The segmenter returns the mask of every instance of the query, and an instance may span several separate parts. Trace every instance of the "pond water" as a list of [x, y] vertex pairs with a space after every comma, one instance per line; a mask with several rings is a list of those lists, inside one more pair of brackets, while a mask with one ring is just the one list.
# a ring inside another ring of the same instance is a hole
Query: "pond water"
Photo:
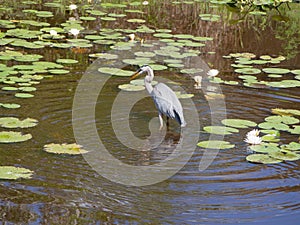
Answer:
[[[197, 1], [175, 2], [168, 1], [143, 3], [139, 2], [113, 4], [109, 1], [76, 3], [78, 8], [70, 11], [68, 1], [62, 5], [57, 1], [51, 5], [48, 1], [35, 2], [27, 1], [2, 1], [0, 9], [0, 35], [16, 28], [39, 30], [48, 25], [34, 25], [32, 21], [49, 23], [48, 27], [77, 28], [81, 31], [76, 39], [72, 34], [62, 32], [62, 39], [44, 36], [25, 38], [28, 42], [45, 41], [52, 43], [67, 43], [66, 38], [73, 40], [83, 39], [88, 35], [97, 35], [105, 30], [108, 34], [103, 40], [113, 40], [112, 44], [97, 44], [91, 41], [91, 46], [75, 45], [64, 48], [49, 45], [36, 49], [14, 44], [14, 40], [6, 45], [0, 40], [0, 52], [17, 51], [23, 54], [38, 54], [44, 57], [40, 61], [54, 62], [58, 59], [76, 59], [78, 64], [64, 64], [64, 69], [70, 72], [66, 74], [54, 75], [47, 71], [39, 74], [45, 78], [33, 85], [36, 89], [32, 98], [15, 98], [16, 91], [1, 90], [1, 103], [14, 103], [22, 105], [17, 109], [0, 108], [1, 117], [33, 118], [38, 120], [38, 125], [32, 128], [0, 129], [0, 131], [19, 131], [32, 134], [32, 139], [24, 142], [0, 144], [0, 164], [27, 168], [35, 172], [31, 179], [0, 180], [0, 219], [6, 224], [239, 224], [293, 224], [299, 219], [300, 199], [300, 161], [287, 161], [275, 164], [252, 164], [245, 159], [249, 152], [248, 144], [244, 142], [245, 134], [254, 128], [241, 129], [237, 134], [225, 135], [224, 140], [236, 145], [234, 148], [220, 150], [211, 164], [204, 171], [199, 171], [199, 163], [205, 156], [207, 150], [197, 147], [188, 161], [177, 162], [182, 168], [179, 172], [164, 181], [148, 186], [126, 186], [111, 181], [95, 171], [81, 154], [76, 156], [52, 154], [43, 151], [44, 145], [51, 143], [76, 143], [72, 121], [73, 102], [81, 80], [93, 66], [97, 68], [109, 65], [105, 60], [97, 60], [88, 55], [95, 53], [106, 53], [126, 55], [135, 51], [135, 45], [141, 45], [139, 40], [128, 50], [110, 50], [117, 42], [126, 43], [122, 38], [133, 32], [146, 43], [168, 43], [154, 34], [169, 33], [155, 30], [168, 29], [171, 34], [187, 34], [196, 37], [210, 37], [203, 46], [187, 44], [178, 48], [197, 50], [197, 58], [207, 70], [208, 66], [219, 70], [220, 83], [213, 83], [211, 78], [203, 77], [202, 89], [195, 89], [192, 74], [180, 73], [181, 69], [165, 63], [166, 70], [155, 71], [155, 79], [163, 78], [170, 81], [168, 85], [174, 89], [194, 94], [191, 99], [181, 99], [186, 114], [191, 110], [190, 100], [198, 114], [199, 130], [186, 136], [196, 137], [200, 141], [208, 140], [211, 135], [203, 131], [203, 127], [211, 125], [214, 117], [216, 125], [221, 125], [220, 120], [224, 118], [245, 119], [259, 123], [272, 114], [273, 108], [300, 109], [299, 75], [288, 73], [276, 78], [269, 77], [263, 72], [257, 75], [258, 80], [272, 82], [287, 79], [295, 83], [294, 87], [280, 87], [261, 82], [254, 85], [239, 78], [231, 65], [237, 59], [225, 57], [232, 53], [250, 52], [259, 57], [265, 55], [275, 58], [282, 55], [285, 59], [275, 63], [257, 64], [254, 68], [283, 68], [291, 70], [300, 69], [299, 38], [300, 7], [296, 4], [283, 5], [277, 10], [268, 11], [266, 15], [247, 12], [240, 13], [239, 8]], [[112, 76], [107, 79], [96, 102], [95, 125], [101, 141], [111, 154], [123, 162], [141, 167], [154, 164], [168, 157], [180, 142], [181, 131], [173, 120], [160, 145], [149, 151], [135, 151], [124, 146], [117, 138], [111, 122], [112, 105], [120, 92], [118, 85], [130, 82], [129, 77]], [[136, 103], [130, 114], [130, 124], [133, 134], [146, 141], [150, 134], [148, 126], [151, 119], [158, 115], [151, 97], [146, 97]], [[280, 145], [299, 141], [299, 135], [280, 131]], [[8, 66], [32, 64], [2, 58], [0, 63]], [[83, 20], [79, 25], [62, 26], [70, 17]], [[0, 88], [9, 86], [20, 87], [16, 84], [1, 80]], [[212, 19], [200, 19], [199, 14], [220, 15]], [[30, 10], [53, 12], [53, 16], [46, 16]], [[94, 124], [94, 118], [88, 116], [83, 120], [87, 124]], [[207, 96], [211, 89], [218, 90], [218, 96]], [[146, 23], [128, 22], [127, 19], [143, 19]], [[155, 33], [139, 30], [142, 24]], [[195, 123], [194, 118], [187, 117], [188, 125]], [[133, 65], [125, 67], [133, 71], [139, 67]], [[225, 81], [236, 81], [234, 85], [221, 83]], [[115, 39], [111, 33], [122, 33]], [[6, 35], [3, 39], [21, 37]], [[180, 44], [180, 38], [169, 37]], [[91, 21], [81, 16], [97, 18]], [[94, 15], [87, 10], [98, 10]], [[132, 93], [123, 93], [129, 99]], [[184, 65], [191, 65], [187, 58]], [[106, 14], [96, 15], [100, 10]], [[120, 106], [116, 109], [122, 112], [123, 108]], [[99, 73], [99, 78], [107, 76]], [[33, 20], [28, 23], [21, 20]]]

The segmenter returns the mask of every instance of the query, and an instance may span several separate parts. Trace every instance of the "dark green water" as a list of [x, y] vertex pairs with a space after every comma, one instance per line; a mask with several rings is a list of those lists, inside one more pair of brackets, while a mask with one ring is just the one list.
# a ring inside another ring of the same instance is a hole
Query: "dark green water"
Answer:
[[[21, 105], [21, 109], [11, 110], [0, 108], [0, 116], [32, 117], [39, 121], [38, 126], [26, 129], [26, 133], [31, 133], [33, 138], [26, 142], [14, 144], [0, 144], [0, 164], [27, 167], [35, 172], [33, 179], [12, 181], [0, 180], [0, 218], [3, 224], [235, 224], [239, 223], [252, 224], [258, 223], [271, 224], [294, 224], [299, 220], [300, 197], [300, 184], [299, 161], [287, 162], [271, 165], [261, 165], [248, 163], [245, 159], [248, 147], [243, 141], [247, 129], [224, 138], [235, 144], [235, 148], [220, 151], [214, 161], [205, 171], [199, 172], [198, 167], [204, 151], [198, 148], [183, 169], [170, 178], [157, 184], [141, 187], [128, 187], [109, 181], [93, 170], [82, 156], [54, 155], [42, 151], [44, 145], [50, 143], [75, 143], [72, 124], [72, 108], [75, 91], [82, 76], [92, 63], [87, 53], [108, 51], [109, 47], [96, 45], [85, 53], [75, 53], [72, 49], [46, 48], [42, 50], [29, 50], [21, 47], [16, 49], [23, 51], [42, 54], [47, 61], [54, 61], [58, 58], [68, 58], [77, 59], [80, 63], [68, 67], [71, 73], [43, 79], [36, 87], [35, 97], [28, 99], [18, 99], [8, 92], [1, 91], [1, 102], [12, 101]], [[277, 11], [271, 17], [248, 16], [236, 24], [227, 18], [239, 19], [242, 15], [231, 13], [227, 7], [209, 8], [207, 3], [182, 4], [174, 5], [167, 3], [151, 3], [146, 7], [138, 7], [144, 14], [127, 13], [127, 18], [144, 18], [148, 27], [170, 29], [175, 33], [214, 37], [202, 50], [201, 59], [221, 71], [222, 77], [231, 80], [238, 80], [230, 65], [231, 61], [223, 58], [224, 55], [237, 52], [252, 52], [258, 55], [285, 55], [289, 58], [281, 63], [281, 67], [292, 69], [300, 69], [299, 42], [299, 34], [293, 30], [295, 20], [285, 7], [282, 11], [283, 17], [290, 19], [285, 22], [276, 20]], [[127, 77], [113, 77], [107, 81], [96, 105], [96, 125], [101, 140], [114, 156], [130, 164], [143, 165], [154, 163], [165, 158], [178, 142], [180, 134], [176, 124], [172, 123], [162, 145], [152, 152], [131, 152], [118, 141], [110, 123], [111, 105], [119, 91], [117, 85], [129, 82]], [[299, 109], [299, 88], [248, 88], [241, 85], [236, 86], [220, 85], [226, 104], [226, 118], [248, 119], [259, 123], [270, 114], [271, 108], [286, 108]], [[182, 75], [175, 69], [156, 73], [157, 77], [161, 76], [180, 83], [186, 92], [195, 94], [193, 101], [198, 112], [201, 126], [211, 125], [210, 107], [201, 90], [195, 90], [193, 80], [187, 75]], [[135, 104], [130, 121], [134, 135], [143, 138], [149, 136], [148, 125], [149, 120], [158, 114], [150, 97]], [[1, 11], [1, 19], [21, 19], [26, 17], [20, 10], [29, 8], [51, 10], [55, 16], [49, 19], [42, 18], [41, 21], [48, 21], [53, 26], [57, 26], [69, 17], [68, 11], [65, 15], [61, 10], [45, 7], [41, 3], [37, 5], [26, 5], [3, 1], [3, 6], [11, 6], [13, 11]], [[136, 29], [136, 24], [126, 23], [122, 18], [112, 22], [98, 21], [89, 23], [88, 29], [98, 31], [104, 27]], [[198, 19], [198, 14], [207, 12], [223, 15], [221, 22], [207, 22]], [[285, 143], [298, 140], [296, 136], [282, 134], [281, 141]], [[120, 13], [125, 9], [105, 8], [106, 11]], [[290, 5], [295, 13], [299, 13], [299, 5]], [[208, 135], [200, 132], [200, 140], [206, 140]], [[139, 34], [145, 39], [151, 39], [151, 34]], [[82, 5], [78, 4], [80, 14]], [[0, 47], [1, 52], [6, 47]], [[206, 52], [216, 52], [211, 55]]]

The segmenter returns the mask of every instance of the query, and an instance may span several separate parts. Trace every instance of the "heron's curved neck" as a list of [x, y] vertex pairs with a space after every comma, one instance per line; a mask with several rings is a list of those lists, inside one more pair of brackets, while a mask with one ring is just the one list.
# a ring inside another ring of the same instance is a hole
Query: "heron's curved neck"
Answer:
[[152, 87], [151, 83], [154, 78], [154, 74], [152, 70], [148, 69], [150, 70], [147, 70], [147, 74], [145, 78], [144, 79], [145, 87], [149, 94], [151, 94], [152, 90], [153, 92], [153, 87]]

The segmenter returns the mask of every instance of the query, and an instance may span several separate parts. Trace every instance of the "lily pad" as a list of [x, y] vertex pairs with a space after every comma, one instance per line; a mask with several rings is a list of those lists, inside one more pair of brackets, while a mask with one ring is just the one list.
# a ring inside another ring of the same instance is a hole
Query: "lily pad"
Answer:
[[252, 155], [248, 155], [246, 158], [247, 161], [254, 163], [269, 164], [273, 164], [282, 162], [282, 160], [278, 159], [276, 159], [266, 154], [250, 154]]
[[78, 60], [70, 59], [57, 59], [56, 61], [57, 63], [68, 64], [74, 64], [78, 63]]
[[50, 153], [61, 154], [66, 154], [75, 155], [87, 153], [89, 151], [83, 150], [81, 146], [76, 144], [77, 143], [70, 144], [62, 143], [64, 144], [60, 144], [50, 143], [52, 144], [47, 144], [45, 145], [43, 150]]
[[15, 97], [22, 98], [31, 98], [35, 96], [33, 94], [25, 93], [17, 93], [16, 92]]
[[292, 71], [288, 70], [290, 69], [275, 68], [265, 68], [261, 70], [266, 73], [277, 74], [286, 74]]
[[294, 126], [293, 129], [289, 129], [288, 131], [292, 134], [300, 134], [300, 126]]
[[102, 73], [111, 75], [116, 76], [131, 76], [134, 72], [132, 71], [124, 70], [117, 68], [105, 67], [101, 67], [97, 70]]
[[202, 141], [197, 144], [197, 146], [204, 148], [211, 149], [227, 149], [232, 148], [236, 145], [229, 143], [231, 142], [224, 141], [214, 140], [210, 140], [208, 141]]
[[300, 110], [292, 109], [288, 109], [274, 108], [273, 110], [272, 108], [272, 113], [274, 114], [283, 115], [290, 116], [297, 115], [295, 116], [300, 116]]
[[291, 161], [298, 160], [300, 159], [300, 155], [294, 152], [283, 150], [282, 151], [278, 151], [269, 153], [270, 156], [277, 159], [287, 161]]
[[216, 134], [224, 135], [229, 134], [236, 133], [240, 131], [236, 129], [231, 127], [221, 126], [207, 126], [203, 128], [203, 130], [209, 133]]
[[253, 127], [257, 125], [256, 123], [249, 120], [239, 119], [225, 119], [220, 122], [226, 126], [228, 126], [238, 128], [244, 128]]
[[191, 98], [195, 95], [194, 94], [190, 94], [178, 92], [175, 92], [175, 93], [177, 97], [177, 98], [182, 99], [186, 99]]
[[250, 149], [256, 152], [263, 153], [267, 153], [276, 152], [280, 151], [280, 148], [275, 145], [267, 144], [263, 144], [259, 145], [252, 145], [251, 144]]
[[282, 123], [290, 125], [291, 124], [295, 124], [299, 123], [299, 119], [296, 118], [291, 116], [270, 116], [265, 118], [265, 121], [275, 123]]
[[0, 103], [0, 107], [1, 107], [9, 109], [16, 109], [21, 107], [21, 105], [14, 103]]
[[21, 142], [26, 141], [32, 138], [32, 136], [31, 134], [27, 134], [23, 135], [21, 132], [7, 131], [3, 131], [1, 132], [0, 133], [0, 143], [10, 143]]
[[286, 150], [296, 151], [300, 150], [300, 143], [294, 142], [292, 142], [286, 145], [282, 145], [281, 147]]
[[251, 68], [247, 67], [245, 68], [241, 68], [233, 70], [237, 73], [246, 74], [257, 74], [261, 73], [261, 70], [256, 68]]
[[12, 117], [4, 117], [0, 118], [0, 126], [6, 128], [27, 128], [36, 126], [38, 122], [37, 120], [30, 118], [29, 118], [22, 120], [18, 119], [20, 118]]
[[271, 122], [265, 122], [258, 124], [258, 127], [262, 129], [273, 129], [278, 130], [285, 131], [289, 130], [289, 126], [285, 124], [281, 123]]
[[129, 91], [141, 91], [145, 89], [145, 87], [140, 85], [128, 84], [121, 84], [123, 85], [119, 85], [118, 88], [122, 90]]
[[0, 166], [0, 179], [11, 180], [15, 180], [20, 178], [24, 178], [26, 179], [31, 178], [34, 172], [28, 169], [19, 167], [9, 166]]

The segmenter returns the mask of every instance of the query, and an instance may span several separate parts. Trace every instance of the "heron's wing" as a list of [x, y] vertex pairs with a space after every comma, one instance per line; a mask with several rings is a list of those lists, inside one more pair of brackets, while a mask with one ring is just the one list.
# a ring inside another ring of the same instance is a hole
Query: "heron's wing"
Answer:
[[154, 88], [151, 94], [152, 97], [157, 108], [159, 112], [173, 119], [177, 120], [179, 124], [184, 125], [185, 125], [185, 119], [184, 121], [182, 106], [175, 93], [166, 85], [162, 83], [158, 83]]

